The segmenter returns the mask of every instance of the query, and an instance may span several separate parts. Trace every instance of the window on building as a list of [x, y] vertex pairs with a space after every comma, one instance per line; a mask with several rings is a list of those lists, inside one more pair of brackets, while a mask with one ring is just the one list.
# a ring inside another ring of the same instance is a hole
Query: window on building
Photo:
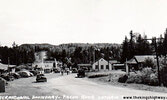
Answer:
[[106, 69], [109, 69], [109, 65], [106, 65]]
[[95, 69], [98, 69], [98, 65], [97, 66], [96, 64]]
[[101, 69], [104, 69], [104, 67], [105, 66], [101, 65]]

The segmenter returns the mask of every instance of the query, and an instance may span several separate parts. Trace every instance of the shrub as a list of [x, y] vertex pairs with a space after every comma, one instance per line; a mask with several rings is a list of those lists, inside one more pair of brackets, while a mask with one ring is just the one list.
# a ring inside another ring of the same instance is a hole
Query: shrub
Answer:
[[142, 75], [143, 83], [145, 84], [149, 84], [150, 82], [150, 76], [153, 72], [152, 68], [145, 68], [141, 71]]
[[132, 83], [145, 84], [155, 86], [159, 85], [158, 84], [158, 80], [157, 75], [152, 68], [145, 68], [143, 69], [142, 70], [142, 71], [135, 73], [131, 73], [126, 82], [127, 83]]
[[144, 67], [148, 67], [155, 68], [155, 64], [153, 60], [154, 59], [149, 58], [146, 58], [143, 64]]
[[155, 86], [159, 85], [158, 84], [158, 79], [157, 75], [152, 68], [145, 68], [142, 70], [142, 74], [143, 84], [145, 84]]
[[161, 79], [164, 86], [167, 87], [167, 67], [163, 67], [161, 71]]
[[156, 74], [154, 73], [153, 72], [150, 76], [149, 85], [156, 86], [158, 86], [158, 79]]
[[127, 81], [128, 77], [127, 75], [122, 75], [124, 76], [120, 76], [118, 80], [118, 82], [123, 83], [125, 83]]
[[135, 79], [133, 75], [130, 75], [126, 81], [126, 83], [134, 83]]
[[89, 75], [88, 78], [96, 78], [101, 77], [108, 76], [108, 74], [91, 74], [93, 75]]
[[143, 82], [141, 73], [136, 73], [138, 74], [131, 74], [127, 80], [126, 82], [129, 83], [136, 83], [141, 84]]

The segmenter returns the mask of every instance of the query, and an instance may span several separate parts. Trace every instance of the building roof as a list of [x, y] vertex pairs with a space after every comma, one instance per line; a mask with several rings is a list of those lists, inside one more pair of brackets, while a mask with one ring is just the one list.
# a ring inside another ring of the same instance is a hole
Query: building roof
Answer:
[[93, 66], [90, 64], [76, 64], [79, 66]]
[[116, 67], [119, 66], [124, 67], [126, 65], [122, 64], [114, 64], [112, 65]]
[[109, 63], [114, 64], [119, 62], [116, 60], [110, 60]]
[[[100, 62], [107, 62], [108, 64], [108, 61], [103, 58], [100, 58], [100, 59], [93, 63], [93, 65], [95, 65], [99, 63]], [[112, 64], [110, 63], [109, 63], [110, 65]]]
[[[3, 70], [7, 70], [8, 69], [8, 65], [0, 63], [0, 69]], [[14, 67], [16, 65], [9, 65], [9, 67]]]
[[136, 59], [138, 63], [144, 62], [145, 60], [149, 58], [150, 60], [151, 58], [154, 62], [155, 58], [155, 55], [142, 55], [140, 56], [135, 56], [135, 60]]
[[155, 57], [157, 56], [154, 55], [137, 55], [135, 56], [131, 59], [128, 61], [126, 62], [129, 64], [135, 64], [144, 62], [147, 58], [152, 59], [154, 61], [155, 61]]
[[132, 64], [137, 64], [136, 60], [133, 58], [128, 61], [125, 63]]

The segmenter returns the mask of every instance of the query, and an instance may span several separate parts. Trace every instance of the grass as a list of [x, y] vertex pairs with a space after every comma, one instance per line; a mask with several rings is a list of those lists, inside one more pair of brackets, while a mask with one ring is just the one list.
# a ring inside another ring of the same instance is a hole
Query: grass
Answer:
[[120, 74], [121, 75], [125, 73], [126, 72], [123, 72], [119, 70], [117, 71], [106, 71], [92, 72], [86, 73], [86, 76], [89, 78], [95, 78], [108, 76], [112, 75], [116, 75]]
[[116, 86], [120, 87], [124, 87], [140, 90], [144, 90], [149, 91], [160, 92], [167, 93], [167, 88], [162, 86], [151, 86], [142, 84], [130, 83], [131, 84], [127, 83], [119, 83], [118, 80], [120, 76], [125, 74], [125, 72], [117, 71], [111, 71], [107, 72], [101, 72], [93, 73], [89, 73], [89, 75], [102, 74], [108, 74], [107, 76], [92, 78], [88, 78], [89, 80], [94, 81], [100, 83], [105, 83], [107, 84]]

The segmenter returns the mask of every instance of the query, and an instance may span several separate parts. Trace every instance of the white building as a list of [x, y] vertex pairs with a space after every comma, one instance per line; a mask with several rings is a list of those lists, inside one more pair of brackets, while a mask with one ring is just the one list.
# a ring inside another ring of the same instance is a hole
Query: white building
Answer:
[[32, 67], [35, 67], [43, 69], [45, 68], [44, 61], [44, 59], [48, 58], [46, 56], [46, 51], [41, 51], [39, 52], [35, 52], [34, 57], [35, 55], [35, 60], [33, 64], [32, 63]]
[[42, 73], [45, 72], [47, 73], [52, 72], [53, 68], [56, 67], [57, 67], [57, 63], [56, 59], [48, 60], [47, 59], [47, 52], [45, 51], [39, 51], [41, 52], [37, 52], [33, 55], [35, 55], [35, 61], [32, 65], [32, 67], [41, 69]]
[[110, 63], [104, 59], [102, 58], [100, 59], [93, 64], [92, 67], [93, 70], [112, 70], [113, 69], [111, 63]]
[[48, 73], [46, 72], [52, 72], [54, 67], [56, 67], [56, 60], [44, 60], [43, 65], [44, 63], [44, 72]]

